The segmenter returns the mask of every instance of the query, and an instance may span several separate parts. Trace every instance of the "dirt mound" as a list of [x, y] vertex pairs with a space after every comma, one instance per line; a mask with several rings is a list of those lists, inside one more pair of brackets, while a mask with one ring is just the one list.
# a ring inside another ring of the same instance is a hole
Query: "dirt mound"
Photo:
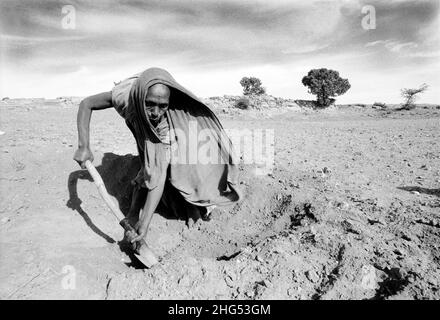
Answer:
[[292, 110], [296, 110], [300, 111], [300, 107], [296, 104], [294, 100], [271, 96], [272, 95], [263, 94], [261, 95], [231, 96], [226, 95], [219, 97], [211, 97], [203, 100], [210, 107], [215, 110], [228, 110], [232, 108], [237, 108], [237, 104], [239, 100], [245, 98], [249, 103], [249, 109], [260, 110], [279, 108], [288, 108]]

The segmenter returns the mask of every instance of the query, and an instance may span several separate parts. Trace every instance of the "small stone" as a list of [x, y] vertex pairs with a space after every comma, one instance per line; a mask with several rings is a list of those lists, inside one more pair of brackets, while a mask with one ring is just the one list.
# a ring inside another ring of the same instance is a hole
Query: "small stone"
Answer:
[[411, 191], [412, 194], [416, 195], [420, 195], [421, 194], [417, 191]]
[[190, 284], [190, 280], [188, 276], [186, 275], [184, 275], [178, 279], [178, 284], [182, 286], [189, 286]]
[[374, 219], [376, 218], [367, 218], [367, 220], [370, 224], [374, 225], [375, 224], [380, 224], [385, 226], [387, 225], [385, 221], [383, 220], [385, 219], [380, 218]]
[[250, 290], [249, 290], [245, 292], [245, 295], [250, 298], [253, 298], [254, 296], [253, 292]]
[[272, 252], [276, 254], [283, 254], [284, 252], [284, 250], [283, 249], [279, 247], [274, 247], [276, 248], [273, 248]]
[[252, 250], [251, 248], [247, 246], [248, 247], [246, 247], [242, 249], [242, 253], [243, 255], [247, 255], [251, 254]]
[[314, 283], [318, 282], [319, 280], [319, 275], [313, 270], [307, 270], [305, 274], [308, 279], [309, 280]]
[[224, 268], [224, 273], [226, 276], [227, 277], [231, 278], [232, 280], [236, 280], [237, 278], [236, 274], [229, 268], [226, 265]]
[[343, 201], [344, 202], [340, 202], [337, 204], [337, 208], [338, 207], [345, 210], [349, 208], [349, 204], [348, 203]]
[[10, 218], [9, 217], [5, 217], [1, 219], [1, 223], [3, 224], [9, 222], [10, 220]]
[[377, 288], [377, 279], [376, 270], [374, 266], [370, 265], [363, 265], [361, 271], [362, 277], [361, 281], [361, 285], [364, 289], [369, 290], [373, 290]]
[[407, 233], [402, 233], [401, 237], [402, 239], [407, 241], [411, 241], [413, 240], [411, 236]]
[[267, 279], [263, 280], [262, 284], [266, 287], [268, 288], [272, 287], [272, 283], [268, 280]]
[[292, 288], [289, 288], [287, 291], [288, 296], [294, 296], [298, 291]]
[[234, 282], [230, 277], [226, 276], [224, 279], [224, 280], [228, 287], [232, 287], [230, 288], [234, 287]]
[[406, 251], [405, 250], [400, 248], [396, 248], [393, 252], [398, 255], [401, 256], [402, 256], [406, 254]]
[[429, 284], [436, 286], [438, 285], [438, 280], [433, 276], [432, 276], [428, 278], [427, 281]]

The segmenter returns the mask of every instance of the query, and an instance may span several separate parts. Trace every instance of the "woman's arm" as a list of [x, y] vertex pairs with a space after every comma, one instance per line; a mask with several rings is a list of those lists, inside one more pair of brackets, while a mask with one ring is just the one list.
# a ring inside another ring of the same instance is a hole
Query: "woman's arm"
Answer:
[[138, 241], [142, 239], [146, 236], [148, 229], [152, 216], [158, 205], [163, 193], [164, 189], [165, 182], [166, 180], [167, 170], [163, 170], [157, 185], [155, 188], [148, 191], [147, 198], [144, 206], [139, 220], [135, 227], [138, 234], [138, 236], [131, 240], [132, 243]]
[[78, 148], [75, 153], [73, 159], [84, 169], [84, 164], [86, 160], [93, 161], [93, 155], [90, 149], [90, 139], [89, 135], [90, 123], [91, 115], [93, 110], [100, 110], [105, 109], [113, 107], [112, 106], [111, 92], [104, 92], [99, 94], [88, 97], [81, 101], [78, 111], [77, 117], [78, 139]]

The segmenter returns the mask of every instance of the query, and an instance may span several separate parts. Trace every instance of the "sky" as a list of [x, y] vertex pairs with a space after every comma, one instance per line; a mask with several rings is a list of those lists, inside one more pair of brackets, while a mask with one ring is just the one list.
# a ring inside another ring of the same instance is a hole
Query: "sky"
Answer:
[[300, 82], [309, 70], [322, 67], [336, 70], [351, 83], [351, 90], [336, 99], [338, 103], [371, 103], [375, 102], [396, 103], [403, 102], [399, 92], [403, 88], [416, 88], [426, 82], [431, 88], [421, 96], [421, 103], [440, 103], [439, 87], [440, 43], [439, 0], [336, 0], [332, 1], [266, 0], [184, 0], [106, 1], [0, 0], [0, 97], [34, 97], [85, 96], [111, 90], [114, 83], [150, 67], [166, 68], [176, 80], [200, 97], [242, 94], [240, 79], [246, 75], [260, 78], [268, 93], [275, 96], [298, 99], [314, 99]]

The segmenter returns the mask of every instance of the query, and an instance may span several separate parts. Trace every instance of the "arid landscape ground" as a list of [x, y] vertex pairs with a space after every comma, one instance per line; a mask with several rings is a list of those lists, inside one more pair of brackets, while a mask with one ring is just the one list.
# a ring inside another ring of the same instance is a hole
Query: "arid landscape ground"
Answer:
[[[311, 110], [289, 103], [241, 111], [230, 105], [212, 106], [226, 128], [275, 129], [275, 168], [271, 174], [256, 175], [253, 166], [240, 164], [240, 182], [245, 198], [235, 206], [214, 211], [211, 222], [200, 221], [190, 230], [183, 220], [171, 219], [160, 214], [154, 215], [147, 241], [161, 261], [151, 269], [141, 269], [138, 262], [120, 248], [123, 231], [100, 197], [86, 170], [81, 170], [72, 158], [77, 142], [76, 124], [77, 100], [12, 99], [0, 102], [0, 193], [0, 299], [339, 299], [440, 299], [440, 108], [435, 105], [419, 105], [413, 110], [398, 111], [397, 105], [377, 110], [370, 106], [338, 106], [323, 110]], [[121, 117], [112, 109], [93, 113], [91, 127], [91, 143], [95, 158], [94, 164], [103, 177], [108, 190], [117, 200], [125, 213], [130, 200], [131, 180], [137, 172], [138, 165], [134, 140]]]

